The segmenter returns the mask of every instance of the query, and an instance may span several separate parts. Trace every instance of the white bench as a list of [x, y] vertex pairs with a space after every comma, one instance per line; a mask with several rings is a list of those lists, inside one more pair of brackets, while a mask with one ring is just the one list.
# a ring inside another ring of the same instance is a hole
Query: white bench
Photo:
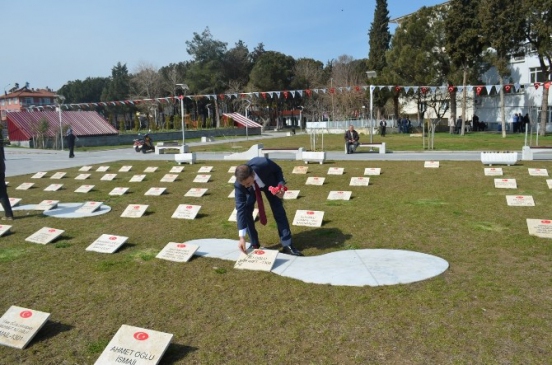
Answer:
[[518, 160], [518, 156], [517, 152], [481, 152], [481, 162], [485, 165], [491, 166], [494, 164], [505, 164], [509, 166], [516, 164]]
[[298, 148], [263, 148], [260, 150], [260, 154], [261, 154], [268, 159], [270, 155], [277, 154], [295, 154], [295, 160], [302, 160], [303, 150], [303, 146]]
[[155, 149], [155, 154], [164, 154], [166, 149], [178, 150], [180, 152], [178, 153], [183, 153], [188, 152], [187, 149], [187, 145], [182, 146], [184, 145], [177, 143], [179, 142], [160, 142], [156, 144]]
[[534, 159], [534, 154], [543, 153], [548, 153], [552, 154], [552, 147], [537, 147], [523, 146], [522, 149], [522, 160], [529, 161], [535, 160]]
[[[386, 152], [386, 146], [385, 142], [381, 142], [383, 143], [360, 143], [357, 148], [357, 149], [362, 147], [365, 148], [365, 147], [370, 148], [370, 150], [374, 149], [374, 148], [378, 149], [380, 154], [385, 154]], [[344, 149], [345, 153], [347, 153], [347, 142]]]
[[310, 162], [318, 162], [319, 164], [323, 164], [326, 158], [326, 152], [316, 152], [308, 151], [306, 152], [302, 152], [302, 157], [301, 159], [307, 164]]
[[179, 165], [183, 163], [187, 163], [191, 164], [195, 163], [196, 159], [196, 155], [195, 152], [191, 152], [193, 153], [185, 153], [175, 154], [174, 158], [175, 160]]

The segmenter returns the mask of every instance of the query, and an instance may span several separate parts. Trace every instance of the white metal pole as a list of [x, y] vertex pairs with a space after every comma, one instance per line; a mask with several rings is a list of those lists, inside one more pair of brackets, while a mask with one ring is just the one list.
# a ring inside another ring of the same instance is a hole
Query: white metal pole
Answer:
[[60, 134], [61, 140], [60, 138], [61, 144], [61, 150], [63, 151], [64, 148], [63, 143], [63, 136], [62, 121], [61, 104], [60, 102], [59, 106], [59, 110], [58, 108], [59, 114], [59, 118]]
[[371, 129], [370, 134], [370, 143], [374, 142], [373, 141], [373, 135], [374, 131], [373, 124], [373, 89], [374, 89], [373, 85], [370, 85], [370, 125]]
[[181, 115], [182, 133], [182, 147], [184, 152], [185, 150], [185, 132], [184, 113], [184, 101], [183, 103], [184, 96], [182, 95], [180, 96], [181, 106]]

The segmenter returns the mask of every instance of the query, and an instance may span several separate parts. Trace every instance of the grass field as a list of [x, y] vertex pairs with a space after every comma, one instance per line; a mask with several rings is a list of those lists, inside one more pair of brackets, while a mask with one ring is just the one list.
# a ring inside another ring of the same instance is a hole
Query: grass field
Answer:
[[[492, 177], [484, 176], [482, 163], [441, 161], [439, 169], [423, 169], [423, 162], [349, 161], [310, 165], [307, 176], [290, 173], [297, 162], [280, 161], [290, 188], [301, 190], [299, 199], [284, 202], [291, 221], [297, 208], [325, 211], [322, 228], [292, 227], [295, 245], [309, 257], [340, 250], [375, 248], [405, 249], [439, 256], [450, 263], [450, 268], [441, 276], [414, 284], [378, 287], [342, 287], [309, 284], [272, 274], [232, 269], [234, 262], [196, 257], [184, 265], [154, 258], [169, 241], [184, 241], [201, 238], [236, 238], [236, 224], [227, 221], [234, 207], [228, 170], [236, 162], [216, 161], [187, 166], [175, 183], [159, 182], [174, 164], [166, 161], [122, 161], [110, 164], [109, 173], [116, 173], [122, 165], [133, 165], [132, 172], [119, 173], [114, 181], [101, 181], [102, 172], [92, 172], [90, 180], [73, 180], [81, 172], [71, 167], [63, 180], [40, 179], [30, 179], [31, 175], [10, 177], [9, 197], [23, 198], [21, 204], [35, 204], [46, 198], [67, 202], [102, 201], [113, 209], [106, 215], [82, 219], [55, 219], [34, 211], [17, 211], [11, 234], [0, 238], [0, 314], [15, 305], [51, 313], [50, 319], [24, 351], [0, 346], [0, 364], [93, 364], [120, 326], [126, 324], [174, 334], [173, 340], [160, 364], [549, 364], [552, 357], [552, 264], [552, 241], [527, 235], [526, 218], [551, 218], [552, 195], [544, 177], [529, 176], [527, 168], [551, 168], [550, 161], [531, 161], [503, 167], [505, 178], [516, 178], [518, 190], [495, 189]], [[129, 240], [119, 251], [111, 255], [84, 251], [87, 246], [104, 233], [128, 236]], [[41, 245], [25, 242], [25, 238], [45, 226], [66, 230], [53, 244]], [[179, 203], [201, 204], [199, 215], [194, 221], [170, 218]], [[277, 248], [278, 239], [274, 222], [269, 212], [267, 227], [258, 226], [263, 246]], [[348, 187], [351, 176], [362, 176], [365, 168], [381, 167], [382, 176], [372, 176], [368, 187]], [[149, 204], [146, 215], [138, 220], [119, 217], [128, 204]], [[535, 207], [507, 207], [505, 195], [533, 195]], [[214, 166], [210, 183], [201, 184], [191, 182], [202, 165]], [[329, 190], [352, 190], [351, 201], [327, 201]], [[129, 183], [130, 176], [143, 172], [147, 166], [159, 167], [141, 183]], [[188, 198], [183, 196], [192, 186], [210, 189], [203, 198]], [[304, 185], [308, 176], [325, 176], [324, 186]], [[107, 195], [116, 186], [130, 187], [129, 193], [118, 198]], [[143, 195], [151, 187], [167, 187], [167, 193], [159, 197]], [[44, 187], [59, 182], [64, 184], [61, 191], [44, 193]], [[34, 182], [36, 186], [27, 192], [13, 189], [23, 182]], [[89, 194], [73, 193], [82, 184], [96, 185]], [[345, 167], [345, 175], [326, 175], [329, 167]], [[385, 140], [392, 146], [395, 135]]]

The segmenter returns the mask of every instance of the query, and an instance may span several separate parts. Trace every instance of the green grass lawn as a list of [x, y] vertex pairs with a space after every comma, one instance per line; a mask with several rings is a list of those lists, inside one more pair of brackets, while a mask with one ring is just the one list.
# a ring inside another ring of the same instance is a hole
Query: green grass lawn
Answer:
[[[526, 218], [551, 218], [552, 195], [544, 177], [528, 176], [528, 167], [552, 169], [549, 161], [531, 161], [503, 167], [505, 178], [516, 178], [518, 190], [494, 189], [494, 177], [485, 176], [482, 163], [441, 161], [439, 169], [423, 169], [423, 162], [353, 161], [309, 165], [308, 175], [291, 174], [296, 161], [280, 161], [290, 189], [300, 190], [299, 199], [284, 201], [291, 222], [297, 209], [324, 210], [324, 222], [321, 228], [292, 227], [295, 245], [308, 257], [341, 250], [380, 248], [410, 250], [438, 256], [450, 262], [450, 268], [440, 276], [413, 284], [377, 287], [343, 287], [310, 284], [273, 274], [234, 269], [231, 261], [196, 257], [184, 264], [155, 259], [155, 255], [170, 241], [179, 242], [202, 238], [237, 238], [236, 224], [227, 220], [234, 207], [228, 169], [237, 162], [218, 161], [187, 165], [175, 183], [159, 182], [174, 164], [166, 161], [122, 161], [110, 164], [109, 173], [117, 173], [115, 181], [100, 181], [104, 173], [94, 171], [88, 181], [73, 180], [81, 172], [71, 167], [62, 181], [48, 179], [55, 171], [40, 179], [30, 179], [31, 175], [10, 177], [9, 197], [22, 198], [22, 206], [53, 198], [62, 202], [102, 201], [113, 209], [106, 215], [81, 219], [55, 219], [34, 211], [17, 211], [11, 234], [0, 238], [0, 315], [13, 304], [51, 313], [49, 321], [24, 351], [0, 346], [0, 364], [93, 364], [120, 326], [126, 324], [174, 334], [173, 340], [160, 364], [548, 364], [552, 356], [552, 310], [552, 241], [527, 235]], [[103, 233], [128, 236], [128, 242], [114, 254], [89, 253], [84, 249]], [[53, 244], [41, 245], [25, 242], [25, 238], [45, 226], [66, 230]], [[202, 208], [194, 221], [170, 218], [179, 204], [201, 204]], [[274, 220], [268, 212], [269, 224], [259, 229], [262, 245], [276, 248], [278, 240]], [[369, 187], [349, 187], [350, 177], [361, 176], [368, 167], [381, 167], [382, 175], [371, 177]], [[505, 195], [533, 195], [536, 207], [507, 207]], [[119, 217], [129, 204], [149, 204], [146, 215], [138, 219]], [[199, 167], [205, 165], [214, 166], [210, 183], [192, 183]], [[326, 199], [330, 190], [352, 190], [351, 201], [330, 201]], [[159, 167], [141, 183], [129, 183], [131, 175], [142, 173], [147, 166]], [[210, 190], [201, 198], [188, 198], [183, 195], [192, 187], [205, 187]], [[150, 187], [167, 187], [167, 193], [161, 196], [143, 196]], [[324, 186], [304, 185], [309, 176], [325, 176]], [[126, 195], [114, 197], [107, 195], [116, 186], [131, 188]], [[73, 193], [82, 184], [96, 185], [89, 194]], [[327, 175], [328, 167], [344, 167], [345, 175]], [[49, 184], [64, 183], [61, 191], [43, 192]], [[30, 191], [14, 190], [22, 182], [36, 183]], [[385, 137], [391, 149], [402, 138], [394, 135]], [[471, 141], [481, 138], [475, 135], [442, 137]], [[117, 172], [122, 165], [133, 165], [132, 172]], [[293, 136], [287, 140], [302, 141], [303, 136]]]
[[[294, 136], [259, 140], [251, 138], [245, 141], [233, 141], [221, 144], [205, 144], [190, 148], [194, 152], [213, 152], [232, 151], [237, 152], [246, 150], [254, 144], [261, 143], [267, 148], [292, 148], [303, 147], [308, 150], [312, 149], [328, 151], [344, 151], [344, 140], [342, 134], [332, 134], [318, 135], [315, 141], [317, 146], [312, 145], [312, 135], [304, 133], [298, 133]], [[504, 139], [501, 134], [489, 132], [474, 132], [463, 136], [446, 133], [436, 133], [433, 142], [433, 149], [437, 151], [521, 151], [525, 141], [525, 134], [508, 134]], [[386, 136], [374, 135], [372, 139], [373, 143], [385, 142], [387, 151], [392, 152], [406, 151], [417, 152], [428, 150], [428, 137], [425, 138], [425, 144], [421, 136], [412, 136], [405, 134], [390, 134]], [[552, 146], [552, 135], [540, 136], [537, 143], [541, 146]], [[361, 134], [360, 142], [366, 143], [370, 142], [370, 136]], [[536, 136], [527, 139], [527, 144], [536, 145]]]

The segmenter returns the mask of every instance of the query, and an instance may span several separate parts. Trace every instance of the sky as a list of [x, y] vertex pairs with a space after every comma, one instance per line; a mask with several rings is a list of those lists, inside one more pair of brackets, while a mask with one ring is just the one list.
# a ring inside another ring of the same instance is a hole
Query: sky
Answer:
[[[157, 68], [192, 59], [186, 50], [186, 41], [190, 41], [195, 33], [201, 34], [208, 26], [214, 40], [226, 42], [229, 50], [241, 39], [251, 51], [261, 42], [265, 50], [280, 52], [295, 58], [312, 58], [326, 63], [344, 54], [357, 59], [368, 58], [368, 34], [373, 18], [376, 0], [202, 0], [198, 1], [182, 0], [49, 0], [0, 0], [2, 15], [0, 22], [0, 87], [7, 91], [17, 83], [23, 87], [27, 81], [31, 88], [50, 88], [56, 91], [69, 81], [83, 80], [89, 77], [109, 77], [114, 66], [119, 62], [126, 65], [131, 73], [143, 63]], [[433, 6], [445, 0], [387, 0], [390, 19], [415, 12], [423, 6]]]

